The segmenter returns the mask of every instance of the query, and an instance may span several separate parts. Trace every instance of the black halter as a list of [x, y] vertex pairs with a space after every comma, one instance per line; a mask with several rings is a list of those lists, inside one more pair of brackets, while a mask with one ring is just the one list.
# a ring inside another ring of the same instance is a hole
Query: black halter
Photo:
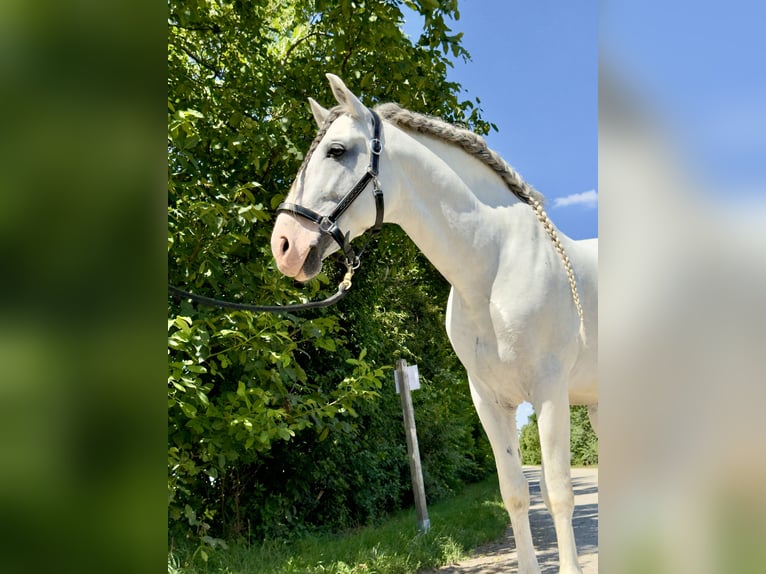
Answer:
[[383, 146], [380, 138], [381, 126], [381, 121], [377, 113], [370, 109], [373, 121], [373, 138], [369, 141], [370, 155], [370, 161], [366, 172], [346, 195], [339, 202], [331, 214], [325, 216], [298, 204], [286, 202], [281, 203], [277, 208], [277, 213], [287, 213], [300, 216], [317, 224], [320, 232], [331, 237], [339, 245], [345, 256], [347, 266], [356, 268], [360, 265], [359, 258], [366, 247], [366, 244], [357, 256], [350, 244], [350, 233], [343, 234], [338, 226], [337, 221], [367, 186], [371, 180], [376, 209], [376, 217], [374, 225], [366, 231], [374, 235], [382, 228], [384, 212], [384, 203], [383, 194], [377, 178], [379, 171], [379, 161]]
[[383, 193], [377, 178], [379, 167], [379, 161], [383, 146], [380, 138], [381, 121], [377, 113], [370, 109], [373, 120], [373, 136], [369, 143], [370, 149], [370, 161], [367, 171], [356, 184], [341, 200], [330, 215], [323, 216], [312, 210], [297, 204], [284, 202], [277, 207], [277, 211], [301, 216], [318, 224], [321, 233], [331, 236], [338, 244], [344, 252], [347, 271], [335, 294], [323, 300], [291, 305], [257, 305], [219, 300], [194, 294], [168, 284], [169, 293], [179, 298], [191, 300], [201, 304], [213, 307], [275, 313], [305, 310], [326, 307], [336, 303], [346, 295], [351, 286], [351, 278], [360, 264], [360, 258], [370, 241], [356, 254], [350, 244], [350, 233], [343, 234], [336, 222], [372, 180], [373, 193], [376, 207], [376, 217], [374, 225], [366, 231], [371, 234], [370, 240], [379, 232], [383, 225], [384, 207]]

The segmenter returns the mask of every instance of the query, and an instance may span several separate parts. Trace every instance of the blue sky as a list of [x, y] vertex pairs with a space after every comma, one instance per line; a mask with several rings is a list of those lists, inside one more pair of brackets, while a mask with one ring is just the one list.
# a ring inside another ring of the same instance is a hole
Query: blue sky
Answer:
[[[766, 3], [749, 0], [732, 0], [724, 4], [695, 0], [624, 2], [570, 2], [503, 0], [460, 0], [460, 20], [452, 23], [453, 32], [464, 32], [462, 42], [473, 58], [469, 63], [456, 62], [449, 78], [462, 84], [466, 97], [480, 97], [484, 118], [498, 125], [500, 132], [488, 135], [488, 143], [549, 199], [547, 211], [561, 231], [576, 239], [597, 236], [598, 222], [597, 88], [599, 56], [606, 62], [627, 90], [652, 113], [652, 117], [667, 134], [691, 175], [726, 201], [740, 203], [763, 202], [766, 197], [766, 52]], [[404, 30], [415, 37], [421, 21], [411, 12]], [[518, 423], [526, 421], [529, 405], [519, 409]]]
[[600, 15], [601, 53], [626, 85], [654, 115], [673, 140], [691, 172], [713, 190], [725, 189], [728, 197], [753, 198], [766, 192], [766, 63], [766, 3], [749, 0], [732, 0], [724, 4], [686, 0], [667, 2], [645, 0], [641, 2], [605, 2]]
[[[488, 143], [531, 184], [546, 196], [548, 214], [561, 231], [575, 239], [597, 237], [597, 58], [598, 28], [597, 3], [582, 8], [582, 3], [553, 2], [549, 0], [530, 2], [491, 0], [464, 0], [459, 3], [461, 20], [451, 23], [452, 32], [463, 32], [462, 44], [472, 56], [471, 62], [457, 61], [448, 78], [461, 83], [466, 97], [480, 99], [484, 118], [498, 126], [499, 130], [488, 135]], [[413, 12], [405, 12], [405, 32], [416, 38], [422, 21]]]
[[[459, 3], [460, 20], [451, 23], [452, 32], [463, 32], [462, 44], [472, 56], [470, 62], [457, 61], [448, 78], [461, 83], [466, 97], [480, 99], [484, 118], [498, 126], [500, 132], [492, 132], [487, 138], [489, 144], [531, 184], [546, 196], [548, 214], [560, 230], [574, 239], [596, 237], [598, 233], [597, 184], [597, 76], [598, 24], [597, 3], [538, 1], [464, 0]], [[413, 12], [405, 13], [405, 32], [416, 38], [422, 22]], [[517, 411], [517, 427], [525, 424], [533, 409], [525, 402]]]

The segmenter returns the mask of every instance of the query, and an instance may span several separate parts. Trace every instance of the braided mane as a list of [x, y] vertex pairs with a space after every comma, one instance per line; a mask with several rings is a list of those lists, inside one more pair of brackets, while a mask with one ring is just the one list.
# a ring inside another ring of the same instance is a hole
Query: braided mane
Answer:
[[393, 103], [387, 103], [375, 107], [376, 111], [384, 118], [400, 127], [409, 129], [422, 134], [431, 135], [458, 146], [471, 155], [477, 158], [498, 174], [512, 193], [525, 203], [531, 205], [536, 201], [542, 203], [544, 199], [543, 195], [523, 180], [521, 176], [494, 151], [488, 147], [484, 138], [470, 131], [448, 123], [440, 119], [406, 110]]
[[[537, 218], [549, 236], [564, 266], [568, 280], [573, 301], [577, 311], [580, 323], [579, 334], [581, 339], [585, 344], [584, 318], [573, 268], [562, 244], [556, 229], [543, 208], [544, 196], [530, 185], [508, 164], [493, 150], [488, 147], [484, 138], [470, 131], [445, 122], [440, 119], [409, 111], [393, 103], [384, 103], [375, 108], [381, 117], [401, 128], [436, 137], [442, 140], [456, 145], [479, 160], [495, 172], [503, 181], [511, 192], [533, 209]], [[344, 112], [341, 106], [336, 106], [330, 110], [327, 117], [308, 150], [298, 173], [302, 174], [311, 157], [333, 122]]]
[[470, 131], [453, 125], [438, 119], [406, 110], [393, 103], [386, 103], [375, 107], [376, 111], [385, 119], [402, 128], [433, 136], [458, 146], [469, 154], [477, 158], [499, 175], [511, 192], [533, 209], [537, 218], [549, 236], [564, 266], [569, 283], [573, 301], [577, 311], [580, 323], [579, 335], [585, 343], [584, 318], [573, 268], [561, 242], [557, 231], [543, 208], [544, 196], [523, 180], [521, 176], [494, 151], [489, 148], [482, 137]]

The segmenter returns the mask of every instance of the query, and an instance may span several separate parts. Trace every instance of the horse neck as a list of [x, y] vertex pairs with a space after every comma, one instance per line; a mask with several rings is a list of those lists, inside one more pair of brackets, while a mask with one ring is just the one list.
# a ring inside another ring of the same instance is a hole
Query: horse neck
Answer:
[[528, 241], [539, 233], [540, 228], [530, 208], [515, 197], [497, 175], [480, 161], [459, 148], [436, 138], [419, 134], [415, 135], [395, 129], [389, 131], [387, 149], [397, 175], [396, 192], [387, 220], [399, 224], [424, 254], [465, 300], [485, 295], [488, 291], [477, 287], [490, 287], [497, 274], [503, 251], [509, 249], [522, 237]]

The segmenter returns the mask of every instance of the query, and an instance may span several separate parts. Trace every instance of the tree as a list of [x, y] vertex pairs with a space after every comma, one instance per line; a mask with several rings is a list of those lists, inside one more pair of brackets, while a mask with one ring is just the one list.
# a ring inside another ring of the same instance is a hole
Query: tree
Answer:
[[[368, 253], [364, 273], [355, 277], [355, 288], [341, 307], [294, 316], [212, 310], [176, 301], [169, 301], [168, 452], [169, 515], [173, 532], [206, 537], [242, 534], [247, 528], [262, 536], [281, 535], [309, 523], [343, 527], [406, 503], [404, 465], [395, 462], [400, 421], [381, 385], [397, 355], [428, 361], [421, 369], [425, 384], [440, 388], [433, 399], [420, 395], [434, 416], [431, 425], [454, 421], [451, 432], [434, 435], [423, 461], [436, 491], [447, 493], [460, 482], [487, 472], [487, 451], [471, 408], [462, 370], [449, 348], [442, 325], [446, 285], [399, 230], [385, 230], [381, 245]], [[467, 58], [458, 34], [452, 36], [445, 20], [459, 17], [456, 0], [392, 1], [267, 0], [261, 2], [202, 0], [192, 3], [170, 0], [168, 47], [168, 272], [170, 282], [216, 297], [253, 302], [284, 303], [315, 297], [336, 283], [337, 270], [330, 268], [306, 286], [298, 287], [275, 271], [268, 245], [275, 207], [284, 197], [316, 130], [305, 100], [310, 95], [327, 104], [332, 101], [324, 72], [338, 73], [368, 104], [394, 100], [406, 107], [466, 124], [483, 134], [491, 128], [474, 102], [459, 99], [460, 86], [445, 79], [451, 58]], [[414, 42], [401, 32], [403, 3], [424, 16], [424, 31]], [[450, 454], [451, 464], [436, 465]]]
[[586, 406], [576, 406], [571, 408], [570, 424], [571, 424], [570, 438], [572, 458], [572, 464], [579, 465], [591, 465], [598, 464], [598, 440], [596, 435], [591, 426]]
[[[586, 406], [572, 406], [570, 410], [570, 441], [571, 465], [593, 465], [598, 464], [598, 439], [590, 424]], [[537, 415], [533, 413], [528, 422], [521, 430], [520, 443], [522, 454], [522, 460], [523, 464], [540, 465], [542, 460], [537, 419]]]
[[520, 447], [523, 464], [536, 465], [540, 465], [542, 461], [541, 449], [540, 444], [536, 413], [532, 413], [529, 418], [527, 424], [522, 427], [520, 437]]

